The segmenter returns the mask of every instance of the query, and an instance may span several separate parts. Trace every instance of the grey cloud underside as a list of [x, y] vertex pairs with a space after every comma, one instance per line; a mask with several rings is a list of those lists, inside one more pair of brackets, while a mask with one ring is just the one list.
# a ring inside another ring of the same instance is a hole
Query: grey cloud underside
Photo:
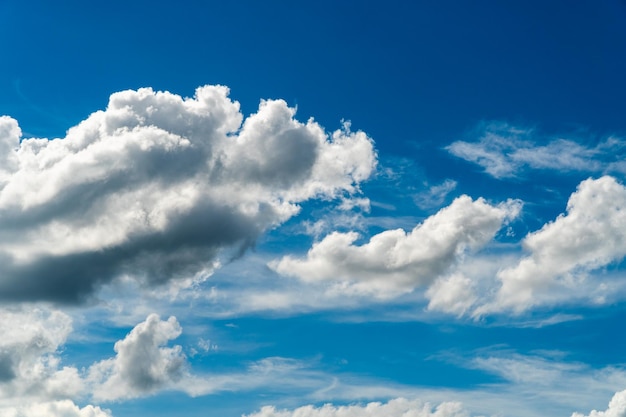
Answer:
[[258, 111], [244, 120], [237, 103], [228, 98], [228, 89], [220, 86], [199, 87], [193, 99], [146, 89], [112, 94], [107, 110], [97, 112], [69, 131], [64, 139], [21, 139], [17, 122], [7, 117], [0, 117], [0, 251], [0, 300], [46, 300], [72, 303], [83, 300], [102, 284], [123, 275], [147, 286], [208, 273], [222, 248], [245, 249], [263, 232], [280, 224], [298, 212], [298, 203], [313, 198], [330, 198], [358, 191], [358, 183], [368, 178], [377, 163], [373, 143], [363, 132], [350, 132], [347, 126], [329, 136], [316, 122], [301, 123], [294, 119], [295, 112], [282, 100], [262, 101]]
[[6, 278], [0, 281], [0, 299], [22, 301], [34, 299], [72, 303], [79, 302], [89, 295], [101, 284], [108, 282], [114, 277], [125, 275], [132, 276], [143, 284], [161, 284], [173, 279], [190, 277], [204, 268], [209, 268], [220, 248], [227, 245], [240, 245], [242, 250], [252, 244], [255, 236], [262, 232], [262, 224], [257, 224], [247, 217], [233, 213], [223, 208], [218, 211], [215, 207], [198, 206], [186, 216], [178, 219], [168, 229], [161, 232], [131, 238], [123, 244], [110, 248], [58, 256], [47, 256], [21, 265], [7, 258], [0, 267], [0, 274]]

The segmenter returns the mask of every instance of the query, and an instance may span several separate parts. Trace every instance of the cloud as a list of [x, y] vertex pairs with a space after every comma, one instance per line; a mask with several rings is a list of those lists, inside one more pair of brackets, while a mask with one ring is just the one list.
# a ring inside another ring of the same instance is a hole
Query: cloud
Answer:
[[59, 349], [64, 343], [71, 330], [71, 319], [65, 313], [39, 308], [25, 308], [5, 309], [0, 310], [0, 378], [0, 399], [3, 403], [20, 404], [60, 399], [80, 395], [83, 385], [78, 370], [72, 367], [60, 367]]
[[152, 395], [162, 391], [178, 391], [194, 397], [228, 391], [237, 392], [254, 390], [262, 387], [266, 390], [293, 391], [307, 392], [322, 386], [329, 376], [311, 369], [310, 364], [289, 358], [271, 357], [248, 363], [243, 369], [239, 368], [224, 372], [194, 373], [189, 362], [180, 345], [168, 346], [170, 341], [174, 340], [182, 334], [182, 329], [175, 316], [163, 321], [155, 314], [151, 314], [145, 320], [134, 327], [125, 338], [115, 343], [115, 356], [95, 363], [88, 368], [84, 381], [95, 401], [115, 401]]
[[281, 100], [262, 101], [257, 112], [244, 119], [238, 103], [228, 98], [228, 88], [221, 86], [205, 86], [197, 89], [193, 99], [147, 88], [113, 94], [105, 111], [96, 112], [68, 131], [64, 139], [20, 139], [20, 131], [16, 121], [8, 117], [0, 118], [0, 273], [0, 297], [6, 301], [41, 299], [68, 302], [78, 302], [100, 285], [121, 276], [130, 277], [148, 286], [174, 280], [201, 279], [211, 273], [217, 256], [223, 248], [246, 248], [263, 232], [284, 222], [299, 211], [298, 204], [309, 199], [343, 197], [358, 192], [358, 184], [369, 177], [376, 165], [373, 141], [362, 132], [351, 132], [348, 124], [329, 135], [313, 120], [303, 123], [294, 119], [295, 110]]
[[182, 330], [175, 317], [171, 317], [167, 320], [161, 320], [156, 314], [152, 314], [143, 322], [134, 327], [124, 339], [117, 342], [114, 347], [116, 354], [114, 358], [104, 360], [91, 366], [89, 370], [89, 380], [95, 385], [94, 398], [106, 400], [137, 397], [155, 392], [159, 390], [169, 388], [187, 374], [186, 370], [187, 362], [180, 346], [166, 347], [167, 342], [174, 339], [181, 334]]
[[547, 170], [591, 172], [600, 172], [613, 169], [624, 172], [619, 155], [624, 155], [625, 142], [617, 138], [611, 137], [593, 147], [586, 147], [573, 140], [559, 138], [547, 140], [545, 145], [538, 145], [533, 138], [537, 135], [533, 130], [520, 128], [504, 123], [493, 123], [485, 126], [480, 134], [480, 138], [476, 142], [456, 141], [444, 148], [453, 155], [480, 166], [490, 175], [498, 179], [515, 177], [528, 168]]
[[456, 188], [457, 182], [451, 179], [447, 179], [440, 184], [429, 187], [426, 191], [416, 194], [414, 197], [415, 204], [420, 208], [427, 209], [438, 207], [444, 202], [446, 197]]
[[81, 408], [75, 404], [70, 400], [58, 401], [33, 404], [26, 406], [10, 408], [0, 408], [0, 417], [111, 417], [110, 411], [104, 410], [97, 406], [89, 405]]
[[427, 308], [429, 310], [436, 310], [461, 316], [476, 302], [478, 298], [473, 283], [471, 279], [459, 273], [455, 273], [449, 276], [438, 278], [428, 289], [425, 294], [429, 301]]
[[616, 392], [609, 403], [607, 411], [599, 411], [593, 410], [590, 414], [586, 415], [576, 412], [572, 414], [572, 417], [622, 417], [626, 416], [626, 391]]
[[561, 302], [573, 298], [583, 298], [596, 297], [590, 301], [603, 302], [593, 290], [601, 290], [602, 284], [596, 281], [590, 288], [588, 284], [588, 274], [592, 271], [622, 259], [626, 254], [626, 187], [620, 184], [612, 177], [605, 176], [598, 179], [589, 179], [580, 183], [576, 191], [571, 195], [567, 204], [567, 213], [561, 215], [538, 231], [529, 234], [523, 241], [523, 246], [531, 254], [521, 259], [515, 266], [499, 271], [498, 276], [502, 283], [495, 302], [482, 308], [478, 313], [511, 309], [519, 312], [538, 304]]
[[329, 404], [319, 407], [315, 407], [310, 405], [301, 407], [294, 410], [278, 410], [272, 406], [265, 406], [259, 412], [248, 415], [245, 417], [468, 417], [469, 415], [462, 407], [461, 403], [451, 402], [444, 402], [435, 407], [428, 403], [424, 403], [418, 400], [410, 400], [403, 398], [397, 398], [391, 400], [386, 403], [374, 402], [363, 405], [336, 406]]
[[[495, 206], [489, 204], [483, 199], [472, 200], [469, 196], [461, 196], [407, 233], [403, 229], [388, 230], [373, 236], [368, 242], [361, 245], [354, 244], [360, 236], [354, 232], [344, 233], [334, 232], [315, 244], [308, 252], [305, 258], [285, 257], [269, 265], [281, 275], [293, 276], [310, 283], [323, 282], [338, 283], [336, 289], [340, 291], [374, 295], [382, 298], [411, 291], [417, 287], [430, 285], [439, 276], [445, 273], [469, 251], [477, 251], [489, 243], [505, 222], [517, 216], [521, 207], [520, 202], [511, 200]], [[434, 304], [441, 304], [442, 298]]]
[[570, 416], [575, 409], [590, 409], [597, 404], [599, 398], [606, 398], [615, 392], [615, 387], [626, 386], [626, 371], [623, 367], [609, 366], [598, 367], [572, 360], [567, 352], [557, 351], [537, 350], [523, 354], [497, 346], [478, 349], [464, 356], [450, 351], [431, 356], [431, 360], [442, 360], [456, 366], [486, 373], [491, 376], [491, 382], [487, 384], [480, 384], [472, 388], [455, 391], [433, 388], [431, 392], [417, 392], [415, 397], [444, 400], [452, 398], [463, 403], [466, 409], [479, 415], [510, 416]]

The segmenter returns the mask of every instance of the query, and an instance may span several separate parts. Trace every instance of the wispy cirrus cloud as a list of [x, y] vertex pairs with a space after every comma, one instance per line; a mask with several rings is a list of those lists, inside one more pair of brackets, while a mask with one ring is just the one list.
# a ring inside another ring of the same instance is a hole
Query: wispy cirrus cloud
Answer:
[[456, 141], [444, 148], [453, 155], [481, 166], [487, 174], [499, 179], [517, 177], [528, 169], [551, 170], [566, 172], [599, 173], [615, 171], [624, 172], [623, 156], [626, 155], [626, 141], [616, 137], [610, 137], [592, 146], [580, 143], [576, 140], [564, 138], [541, 137], [534, 129], [522, 128], [505, 123], [490, 123], [480, 128], [477, 141]]

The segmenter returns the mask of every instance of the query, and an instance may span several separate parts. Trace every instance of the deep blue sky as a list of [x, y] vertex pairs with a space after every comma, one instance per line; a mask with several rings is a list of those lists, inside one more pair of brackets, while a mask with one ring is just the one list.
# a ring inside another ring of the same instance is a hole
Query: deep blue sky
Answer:
[[[242, 305], [251, 293], [284, 292], [285, 297], [310, 291], [297, 277], [284, 278], [267, 264], [284, 256], [304, 257], [311, 245], [333, 231], [360, 231], [359, 246], [380, 231], [402, 227], [408, 231], [464, 194], [496, 206], [509, 198], [524, 201], [522, 212], [476, 252], [462, 255], [478, 261], [462, 271], [474, 277], [485, 263], [495, 265], [477, 287], [487, 298], [498, 292], [496, 274], [530, 253], [521, 240], [558, 217], [581, 181], [610, 174], [622, 185], [626, 170], [619, 167], [626, 148], [626, 3], [622, 1], [333, 1], [151, 1], [63, 2], [2, 0], [0, 4], [0, 114], [17, 119], [24, 138], [63, 138], [68, 130], [97, 110], [105, 110], [111, 93], [145, 86], [190, 98], [198, 86], [219, 84], [230, 87], [230, 97], [240, 102], [244, 118], [257, 111], [260, 99], [284, 99], [302, 122], [312, 117], [329, 132], [340, 128], [342, 119], [351, 121], [353, 131], [362, 130], [374, 140], [379, 170], [359, 187], [371, 203], [371, 210], [340, 212], [331, 198], [303, 202], [301, 214], [264, 230], [244, 254], [228, 247], [219, 258], [223, 266], [197, 288], [199, 298], [179, 299], [135, 294], [106, 287], [80, 306], [52, 305], [74, 318], [74, 331], [59, 349], [64, 365], [84, 367], [114, 355], [113, 345], [149, 314], [176, 315], [184, 333], [168, 346], [180, 343], [195, 374], [212, 375], [244, 374], [258, 361], [273, 357], [297, 361], [301, 368], [288, 374], [311, 382], [295, 387], [235, 383], [222, 391], [192, 398], [171, 386], [137, 399], [97, 402], [87, 393], [70, 399], [80, 405], [99, 404], [119, 417], [141, 414], [236, 417], [258, 411], [263, 404], [292, 409], [309, 404], [343, 404], [412, 396], [433, 402], [463, 401], [471, 414], [501, 412], [503, 416], [529, 416], [542, 409], [552, 416], [605, 409], [612, 394], [626, 388], [621, 325], [624, 317], [623, 252], [574, 265], [555, 279], [573, 279], [560, 299], [558, 287], [536, 285], [537, 301], [516, 311], [505, 308], [479, 317], [428, 310], [427, 287], [417, 287], [402, 296], [387, 298], [348, 296], [325, 302], [317, 286], [307, 301], [264, 309]], [[452, 143], [479, 144], [512, 168], [501, 176], [489, 172], [484, 158], [454, 152]], [[499, 373], [485, 360], [504, 361], [520, 372], [556, 372], [559, 381], [533, 391], [531, 377]], [[495, 124], [508, 127], [497, 132], [509, 148], [480, 142]], [[523, 402], [543, 392], [528, 408], [500, 410], [498, 400]], [[199, 340], [209, 339], [219, 347], [196, 355], [192, 350]], [[562, 156], [579, 144], [583, 165]], [[306, 227], [324, 219], [323, 233], [305, 233]], [[580, 404], [568, 404], [562, 393], [577, 394], [580, 389]], [[354, 391], [328, 388], [335, 377]], [[608, 286], [578, 290], [597, 278]], [[538, 156], [543, 146], [554, 153], [545, 160]], [[364, 386], [390, 389], [374, 396]], [[560, 140], [568, 140], [563, 148], [549, 148]], [[226, 294], [216, 298], [209, 296], [213, 290]], [[443, 193], [440, 184], [455, 184]], [[133, 310], [134, 296], [143, 299]], [[9, 300], [6, 309], [20, 304]]]

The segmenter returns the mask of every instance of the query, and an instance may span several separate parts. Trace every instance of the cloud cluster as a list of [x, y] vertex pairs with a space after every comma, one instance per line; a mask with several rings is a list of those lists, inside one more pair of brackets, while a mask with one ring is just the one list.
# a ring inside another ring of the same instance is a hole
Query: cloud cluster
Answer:
[[[589, 179], [580, 183], [576, 192], [571, 195], [567, 204], [567, 212], [525, 238], [522, 245], [530, 254], [522, 258], [515, 266], [500, 271], [498, 277], [502, 283], [495, 304], [485, 307], [483, 311], [509, 309], [522, 311], [538, 304], [561, 301], [569, 297], [583, 297], [579, 290], [585, 287], [589, 272], [621, 260], [626, 254], [626, 187], [618, 183], [613, 177], [606, 176], [598, 179]], [[590, 292], [583, 295], [588, 297]]]
[[[429, 286], [438, 277], [449, 271], [466, 253], [479, 250], [492, 240], [504, 223], [517, 216], [521, 207], [520, 202], [511, 200], [498, 205], [491, 205], [483, 199], [472, 200], [469, 196], [461, 196], [409, 232], [399, 229], [385, 231], [371, 237], [369, 242], [359, 245], [355, 244], [359, 236], [355, 233], [332, 233], [313, 246], [304, 258], [285, 257], [269, 265], [282, 275], [295, 276], [306, 282], [336, 282], [340, 291], [368, 294], [385, 297], [411, 291], [417, 287]], [[437, 298], [438, 288], [433, 288], [432, 297]], [[440, 304], [446, 300], [440, 298], [434, 304]]]
[[547, 140], [546, 144], [538, 145], [534, 139], [535, 134], [533, 130], [520, 128], [504, 123], [493, 123], [485, 126], [477, 142], [455, 141], [444, 149], [458, 157], [481, 166], [488, 174], [498, 179], [514, 177], [527, 168], [549, 170], [590, 172], [601, 172], [605, 170], [617, 170], [624, 172], [624, 166], [619, 155], [624, 156], [625, 144], [622, 140], [612, 137], [593, 147], [586, 147], [573, 140], [559, 138]]
[[69, 131], [64, 139], [23, 139], [16, 121], [6, 116], [0, 119], [0, 300], [45, 299], [74, 302], [91, 293], [95, 287], [120, 276], [130, 277], [146, 284], [162, 283], [174, 279], [193, 279], [209, 275], [220, 249], [248, 246], [263, 232], [282, 223], [298, 212], [300, 202], [313, 198], [330, 198], [357, 192], [358, 184], [369, 177], [377, 162], [372, 141], [364, 132], [350, 132], [349, 124], [329, 135], [312, 119], [303, 124], [294, 118], [295, 111], [282, 100], [262, 101], [257, 112], [244, 119], [238, 103], [229, 99], [226, 86], [206, 86], [197, 89], [194, 98], [185, 98], [166, 92], [155, 92], [148, 88], [112, 94], [107, 109], [93, 114]]
[[0, 310], [0, 392], [0, 417], [110, 417], [109, 412], [89, 404], [81, 408], [68, 398], [78, 398], [82, 396], [85, 386], [79, 370], [70, 366], [61, 366], [60, 351], [72, 329], [71, 318], [63, 312], [39, 308], [22, 307], [9, 309], [5, 308]]
[[425, 403], [418, 400], [410, 400], [403, 398], [397, 398], [384, 403], [374, 402], [363, 405], [336, 406], [328, 404], [321, 407], [305, 406], [292, 410], [278, 410], [272, 406], [265, 406], [259, 412], [248, 415], [245, 417], [469, 417], [468, 412], [464, 410], [461, 404], [456, 402], [444, 402], [435, 407], [428, 403]]

